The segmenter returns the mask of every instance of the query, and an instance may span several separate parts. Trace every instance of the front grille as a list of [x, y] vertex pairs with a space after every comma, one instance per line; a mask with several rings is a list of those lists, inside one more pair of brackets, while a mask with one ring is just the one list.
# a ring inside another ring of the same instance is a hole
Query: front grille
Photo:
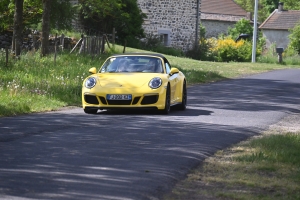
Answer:
[[106, 105], [107, 103], [105, 97], [99, 96], [101, 103]]
[[111, 105], [130, 105], [131, 104], [131, 100], [107, 100], [108, 104]]
[[99, 102], [96, 96], [90, 95], [84, 95], [85, 102], [91, 104], [99, 104]]
[[137, 104], [141, 97], [135, 97], [132, 103], [132, 105], [133, 105]]
[[156, 95], [152, 95], [150, 96], [144, 96], [144, 97], [141, 103], [142, 105], [153, 104], [157, 102], [158, 101], [158, 97], [160, 96]]

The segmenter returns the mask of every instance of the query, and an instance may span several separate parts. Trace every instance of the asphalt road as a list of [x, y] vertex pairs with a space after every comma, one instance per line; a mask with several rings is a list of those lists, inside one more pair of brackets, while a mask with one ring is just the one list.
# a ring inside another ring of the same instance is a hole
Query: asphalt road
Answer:
[[84, 199], [119, 200], [150, 200], [161, 199], [162, 195], [170, 190], [178, 180], [183, 179], [188, 172], [197, 166], [206, 158], [218, 150], [222, 149], [256, 134], [278, 121], [288, 114], [300, 112], [300, 69], [280, 70], [233, 80], [223, 81], [211, 84], [188, 86], [188, 106], [186, 111], [180, 111], [172, 110], [169, 115], [159, 115], [152, 112], [134, 111], [100, 112], [96, 115], [85, 115], [80, 107], [61, 111], [0, 118], [0, 199], [14, 199], [18, 200], [39, 199], [80, 200]]

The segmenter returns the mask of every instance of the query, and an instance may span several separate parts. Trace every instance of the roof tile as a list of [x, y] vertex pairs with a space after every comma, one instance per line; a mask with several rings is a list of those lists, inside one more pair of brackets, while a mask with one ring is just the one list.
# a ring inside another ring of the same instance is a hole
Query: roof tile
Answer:
[[202, 0], [201, 5], [201, 11], [202, 13], [211, 14], [222, 14], [227, 15], [242, 16], [246, 16], [247, 14], [247, 12], [232, 0]]
[[284, 10], [280, 12], [279, 12], [278, 9], [274, 10], [272, 14], [263, 22], [259, 28], [262, 29], [268, 29], [287, 30], [293, 28], [298, 23], [300, 23], [300, 10]]

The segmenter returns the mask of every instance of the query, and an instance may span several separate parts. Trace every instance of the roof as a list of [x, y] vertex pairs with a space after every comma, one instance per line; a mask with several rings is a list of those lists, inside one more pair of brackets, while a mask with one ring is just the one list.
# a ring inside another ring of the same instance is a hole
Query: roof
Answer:
[[288, 10], [278, 11], [278, 9], [275, 9], [271, 15], [261, 24], [259, 28], [262, 29], [282, 30], [288, 30], [295, 27], [295, 26], [299, 21], [300, 23], [300, 10]]
[[201, 13], [210, 14], [219, 14], [228, 15], [243, 16], [247, 16], [247, 12], [241, 7], [232, 0], [202, 0], [201, 3]]

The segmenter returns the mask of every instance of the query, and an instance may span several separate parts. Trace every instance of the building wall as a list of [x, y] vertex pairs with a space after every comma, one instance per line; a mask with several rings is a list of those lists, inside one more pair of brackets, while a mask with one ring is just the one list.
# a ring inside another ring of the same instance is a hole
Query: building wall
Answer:
[[210, 38], [213, 37], [217, 38], [221, 33], [227, 34], [228, 28], [234, 26], [236, 22], [217, 21], [208, 20], [201, 20], [202, 25], [205, 27], [206, 31], [206, 38]]
[[[197, 0], [138, 0], [138, 5], [144, 14], [145, 13], [148, 17], [143, 26], [146, 34], [158, 35], [162, 35], [162, 37], [166, 46], [171, 46], [176, 48], [180, 48], [184, 51], [192, 48], [195, 43], [196, 31], [196, 27], [197, 27], [199, 31], [199, 26], [196, 26], [197, 14]], [[200, 18], [200, 10], [198, 14]]]
[[286, 49], [289, 43], [290, 42], [288, 37], [290, 33], [289, 31], [285, 30], [272, 30], [264, 29], [262, 30], [263, 34], [264, 35], [262, 36], [266, 38], [266, 47], [269, 48], [270, 48], [272, 44], [276, 44], [276, 47], [284, 47], [282, 48]]
[[206, 29], [206, 36], [207, 38], [214, 37], [218, 37], [221, 33], [227, 34], [228, 30], [229, 27], [233, 27], [237, 22], [243, 18], [250, 20], [250, 16], [248, 17], [247, 15], [243, 16], [226, 15], [220, 14], [209, 14], [201, 12], [201, 23]]

